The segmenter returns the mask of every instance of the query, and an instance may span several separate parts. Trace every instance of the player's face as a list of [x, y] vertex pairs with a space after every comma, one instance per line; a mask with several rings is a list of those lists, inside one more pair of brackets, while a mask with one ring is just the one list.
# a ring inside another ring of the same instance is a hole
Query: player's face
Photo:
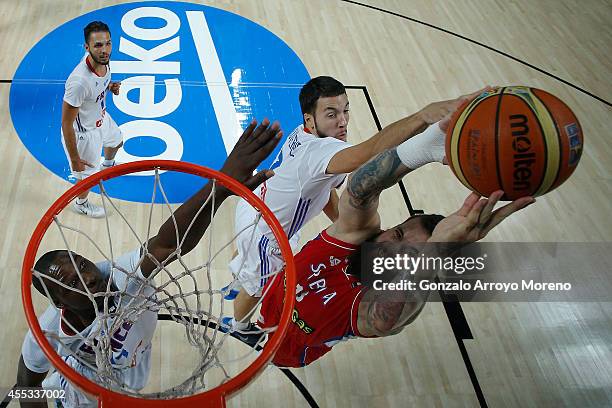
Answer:
[[[67, 253], [57, 257], [48, 275], [50, 275], [68, 287], [67, 289], [57, 284], [55, 290], [56, 300], [65, 307], [75, 311], [92, 309], [93, 305], [91, 301], [87, 296], [77, 292], [77, 290], [86, 293], [94, 294], [106, 291], [107, 286], [107, 282], [97, 267], [92, 262], [80, 255], [73, 253], [74, 265]], [[103, 297], [96, 297], [97, 302], [103, 301]]]
[[91, 57], [97, 64], [106, 65], [109, 63], [112, 50], [112, 45], [110, 35], [110, 33], [101, 31], [99, 32], [94, 32], [90, 33], [88, 41], [85, 46]]
[[396, 242], [419, 243], [425, 242], [430, 238], [430, 234], [422, 227], [421, 220], [417, 217], [409, 219], [403, 223], [398, 225], [383, 232], [375, 239], [375, 242]]
[[305, 117], [307, 127], [316, 135], [320, 137], [332, 137], [346, 142], [347, 136], [347, 128], [349, 120], [349, 102], [346, 94], [342, 94], [334, 97], [323, 97], [318, 99], [314, 115], [306, 114]]

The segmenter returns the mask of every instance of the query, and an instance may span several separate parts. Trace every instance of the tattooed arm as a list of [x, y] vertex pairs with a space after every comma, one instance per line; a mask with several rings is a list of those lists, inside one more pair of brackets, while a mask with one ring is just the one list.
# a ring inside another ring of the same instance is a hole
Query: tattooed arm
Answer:
[[340, 198], [338, 209], [339, 213], [337, 220], [326, 231], [331, 235], [346, 242], [359, 244], [372, 235], [380, 230], [380, 218], [378, 212], [379, 197], [382, 191], [392, 186], [406, 174], [412, 170], [401, 163], [395, 147], [379, 154], [356, 170], [349, 176], [347, 186]]

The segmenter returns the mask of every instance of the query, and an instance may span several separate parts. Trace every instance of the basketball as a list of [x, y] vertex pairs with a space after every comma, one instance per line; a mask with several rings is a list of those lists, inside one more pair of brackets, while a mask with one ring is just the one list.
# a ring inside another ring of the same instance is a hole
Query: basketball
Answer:
[[509, 86], [486, 91], [455, 112], [449, 124], [446, 142], [446, 158], [456, 177], [469, 189], [487, 197], [496, 190], [504, 190], [504, 200], [512, 200], [525, 196], [540, 196], [558, 187], [573, 173], [580, 159], [583, 146], [583, 136], [580, 124], [571, 109], [558, 98], [543, 90], [522, 86]]

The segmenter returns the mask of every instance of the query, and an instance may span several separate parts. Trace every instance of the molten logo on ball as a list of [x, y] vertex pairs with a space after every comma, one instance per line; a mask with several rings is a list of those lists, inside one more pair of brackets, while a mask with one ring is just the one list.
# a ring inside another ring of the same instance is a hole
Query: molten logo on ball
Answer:
[[529, 133], [528, 120], [525, 115], [511, 115], [509, 119], [512, 131], [512, 147], [515, 153], [513, 157], [514, 159], [514, 170], [513, 175], [514, 181], [513, 185], [515, 190], [524, 190], [531, 191], [531, 166], [535, 161], [535, 154], [531, 149], [531, 142], [528, 135]]

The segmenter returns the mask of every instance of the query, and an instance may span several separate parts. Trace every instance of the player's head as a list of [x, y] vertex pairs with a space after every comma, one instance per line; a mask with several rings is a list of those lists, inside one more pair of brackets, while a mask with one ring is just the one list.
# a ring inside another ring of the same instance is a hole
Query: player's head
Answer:
[[[350, 256], [349, 261], [348, 273], [361, 277], [362, 253], [364, 249], [364, 244], [381, 243], [397, 244], [400, 243], [425, 243], [431, 236], [435, 227], [445, 217], [435, 214], [420, 214], [409, 217], [406, 221], [389, 229], [382, 231], [366, 240], [358, 250]], [[386, 251], [392, 251], [398, 247], [391, 245], [386, 245]]]
[[443, 215], [433, 214], [419, 214], [410, 217], [405, 221], [393, 227], [383, 231], [372, 239], [370, 239], [374, 242], [382, 243], [387, 242], [398, 242], [419, 243], [426, 242], [431, 236], [438, 223], [444, 219]]
[[[92, 309], [92, 301], [86, 296], [75, 291], [86, 292], [83, 281], [92, 294], [101, 292], [106, 290], [106, 281], [97, 266], [82, 256], [72, 252], [74, 265], [67, 250], [55, 250], [46, 253], [37, 260], [34, 269], [42, 274], [54, 279], [67, 286], [66, 288], [49, 279], [32, 276], [33, 285], [40, 293], [46, 296], [45, 286], [52, 300], [57, 307], [69, 309], [73, 311]], [[99, 302], [102, 297], [97, 297], [95, 301]], [[75, 270], [75, 264], [78, 270]]]
[[93, 21], [87, 25], [84, 29], [85, 48], [89, 53], [91, 57], [97, 64], [106, 65], [109, 63], [112, 50], [111, 36], [109, 27], [104, 23], [100, 21]]
[[347, 134], [347, 127], [349, 120], [349, 104], [344, 85], [340, 82], [333, 78], [328, 76], [319, 76], [308, 81], [302, 88], [300, 92], [299, 98], [305, 126], [315, 135], [321, 137], [333, 137], [342, 140], [346, 140]]

